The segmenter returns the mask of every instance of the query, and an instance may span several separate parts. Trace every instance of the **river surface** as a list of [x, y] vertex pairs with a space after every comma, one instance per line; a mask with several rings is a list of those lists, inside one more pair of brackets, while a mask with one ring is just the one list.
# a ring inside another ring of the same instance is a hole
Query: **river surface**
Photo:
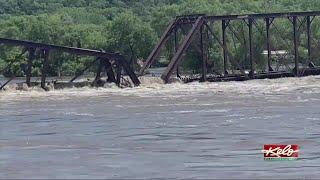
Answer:
[[[37, 89], [26, 91], [18, 91], [10, 90], [0, 93], [0, 178], [49, 178], [88, 179], [107, 178], [111, 179], [154, 178], [238, 178], [320, 178], [320, 76], [300, 78], [289, 78], [273, 80], [255, 80], [243, 82], [172, 84], [166, 85], [148, 82], [137, 88], [119, 89], [115, 87], [92, 89], [88, 88], [56, 90], [47, 93]], [[295, 161], [285, 161], [269, 162], [263, 160], [262, 148], [264, 144], [296, 144], [300, 146], [299, 159]]]

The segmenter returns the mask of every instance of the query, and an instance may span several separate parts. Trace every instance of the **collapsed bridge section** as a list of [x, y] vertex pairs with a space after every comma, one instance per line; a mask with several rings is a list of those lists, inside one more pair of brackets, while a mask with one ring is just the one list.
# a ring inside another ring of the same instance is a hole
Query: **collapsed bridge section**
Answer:
[[[120, 86], [122, 76], [123, 72], [128, 75], [131, 80], [135, 86], [139, 86], [140, 82], [136, 75], [122, 55], [118, 53], [109, 53], [101, 51], [79, 48], [55, 45], [26, 41], [4, 38], [0, 38], [0, 44], [5, 45], [24, 47], [22, 54], [28, 53], [27, 67], [26, 72], [26, 84], [30, 87], [32, 83], [31, 80], [32, 73], [33, 63], [36, 57], [36, 52], [40, 52], [39, 56], [42, 60], [41, 85], [42, 89], [49, 90], [46, 86], [46, 79], [48, 75], [49, 67], [49, 54], [54, 51], [69, 53], [75, 55], [85, 56], [89, 56], [94, 57], [94, 60], [74, 77], [70, 80], [70, 84], [82, 75], [92, 66], [98, 64], [97, 72], [96, 73], [96, 77], [93, 83], [97, 85], [97, 84], [101, 84], [101, 74], [104, 68], [108, 77], [107, 82], [113, 82]], [[8, 81], [0, 86], [0, 90], [4, 88], [14, 77], [10, 77]], [[10, 69], [12, 64], [9, 64], [2, 72], [6, 69]]]
[[[151, 67], [157, 60], [164, 49], [169, 55], [165, 58], [169, 60], [166, 68], [161, 77], [167, 84], [171, 76], [176, 72], [177, 77], [181, 78], [183, 73], [186, 75], [182, 79], [186, 82], [197, 80], [204, 81], [222, 81], [288, 77], [314, 75], [320, 75], [320, 67], [316, 64], [320, 64], [319, 43], [316, 31], [320, 31], [318, 27], [320, 11], [313, 12], [298, 12], [278, 13], [216, 16], [209, 16], [202, 14], [189, 15], [176, 17], [168, 26], [164, 33], [144, 64], [140, 71], [140, 75], [144, 75], [147, 69]], [[189, 56], [189, 62], [194, 64], [195, 69], [192, 70], [193, 76], [190, 72], [182, 72], [181, 67]]]

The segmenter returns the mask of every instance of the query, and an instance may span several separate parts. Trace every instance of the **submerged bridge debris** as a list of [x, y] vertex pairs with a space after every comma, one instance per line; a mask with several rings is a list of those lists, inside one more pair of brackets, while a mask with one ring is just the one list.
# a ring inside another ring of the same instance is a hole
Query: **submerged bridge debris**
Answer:
[[[144, 64], [139, 73], [140, 75], [144, 75], [146, 70], [155, 63], [161, 52], [166, 47], [173, 47], [172, 52], [168, 66], [161, 77], [166, 84], [175, 71], [178, 78], [182, 76], [179, 68], [183, 62], [183, 58], [187, 53], [188, 49], [197, 52], [199, 58], [194, 60], [200, 62], [201, 66], [199, 69], [200, 75], [197, 77], [187, 77], [183, 79], [186, 82], [197, 80], [204, 81], [224, 81], [287, 77], [314, 75], [320, 75], [320, 67], [315, 65], [318, 60], [315, 56], [317, 45], [312, 36], [312, 25], [315, 19], [320, 15], [320, 11], [313, 12], [295, 12], [281, 13], [259, 14], [236, 15], [214, 16], [209, 16], [202, 14], [189, 15], [176, 17], [168, 26], [164, 33]], [[280, 31], [278, 26], [289, 22], [291, 29], [284, 29], [289, 32], [287, 39], [284, 39], [285, 32]], [[280, 58], [275, 60], [272, 53], [277, 53], [279, 49], [287, 48], [285, 55], [279, 55]], [[304, 47], [307, 51], [307, 57], [302, 60], [299, 50], [300, 47]], [[240, 57], [234, 52], [238, 52], [242, 49], [245, 53], [245, 57]], [[254, 39], [254, 33], [259, 33], [262, 40]], [[267, 52], [267, 57], [260, 57], [263, 51]], [[273, 42], [282, 40], [281, 46]], [[301, 39], [303, 34], [305, 38], [305, 42]], [[292, 42], [287, 42], [288, 36]], [[275, 39], [275, 31], [278, 36]], [[217, 59], [217, 53], [221, 57]], [[211, 64], [208, 63], [211, 58]], [[220, 63], [220, 70], [218, 66]], [[210, 55], [215, 54], [215, 56]]]
[[[26, 73], [26, 83], [28, 87], [32, 86], [31, 78], [32, 74], [33, 62], [36, 57], [36, 51], [40, 51], [40, 58], [42, 58], [41, 88], [48, 90], [48, 88], [46, 85], [46, 79], [48, 74], [49, 66], [49, 56], [50, 52], [55, 51], [69, 53], [74, 55], [85, 56], [89, 56], [94, 57], [94, 60], [78, 74], [70, 80], [70, 84], [71, 83], [84, 74], [89, 68], [97, 64], [98, 66], [95, 79], [93, 84], [99, 86], [104, 82], [101, 79], [101, 74], [104, 68], [108, 77], [107, 82], [113, 82], [120, 86], [121, 81], [123, 72], [128, 75], [132, 82], [135, 86], [139, 86], [140, 82], [138, 78], [125, 59], [121, 54], [117, 53], [109, 53], [101, 51], [79, 48], [63, 46], [32, 42], [28, 41], [19, 40], [4, 38], [0, 38], [0, 45], [6, 45], [24, 47], [22, 54], [28, 53], [28, 57]], [[8, 83], [14, 79], [14, 77], [10, 77], [8, 81], [1, 85], [0, 86], [0, 90], [4, 88]], [[4, 68], [7, 69], [11, 68], [11, 64]]]

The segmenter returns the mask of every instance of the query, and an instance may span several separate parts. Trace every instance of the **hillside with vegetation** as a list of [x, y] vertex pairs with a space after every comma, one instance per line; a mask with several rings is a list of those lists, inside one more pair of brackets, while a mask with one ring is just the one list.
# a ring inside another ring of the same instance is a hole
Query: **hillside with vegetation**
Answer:
[[[190, 0], [0, 0], [0, 37], [10, 38], [70, 46], [94, 49], [102, 49], [109, 52], [122, 52], [128, 61], [135, 61], [140, 58], [145, 59], [161, 35], [167, 25], [175, 16], [187, 14], [202, 13], [213, 15], [256, 13], [320, 10], [320, 1], [289, 0]], [[88, 58], [82, 57], [76, 57], [65, 54], [53, 54], [50, 58], [51, 75], [57, 75], [57, 73], [64, 75], [72, 75], [84, 67], [88, 62]], [[6, 46], [0, 46], [0, 70], [12, 61], [13, 63], [13, 70], [7, 74], [13, 74], [17, 76], [23, 76], [25, 71], [26, 57], [21, 54], [21, 48], [14, 48]], [[36, 63], [33, 72], [34, 76], [39, 75], [40, 63]], [[320, 31], [316, 31], [315, 35], [320, 36]]]

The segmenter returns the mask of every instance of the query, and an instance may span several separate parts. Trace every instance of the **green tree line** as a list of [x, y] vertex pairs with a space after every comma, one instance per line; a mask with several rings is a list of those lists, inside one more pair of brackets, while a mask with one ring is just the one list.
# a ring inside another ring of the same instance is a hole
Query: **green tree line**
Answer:
[[[104, 50], [108, 52], [119, 52], [123, 54], [129, 62], [134, 64], [139, 59], [146, 59], [148, 55], [168, 24], [175, 16], [180, 15], [199, 13], [214, 15], [255, 13], [320, 10], [320, 0], [304, 1], [306, 0], [235, 0], [174, 0], [0, 0], [0, 37], [19, 39], [61, 45]], [[76, 57], [71, 55], [54, 53], [50, 58], [50, 75], [73, 75], [79, 71], [88, 63], [90, 59], [83, 57]], [[0, 70], [9, 64], [13, 67], [8, 74], [13, 74], [17, 76], [24, 76], [26, 60], [26, 56], [21, 55], [21, 49], [0, 45]], [[34, 76], [40, 75], [41, 63], [35, 63], [35, 67], [33, 71]], [[320, 31], [315, 27], [315, 36], [320, 36]], [[217, 59], [221, 59], [221, 55], [215, 54], [211, 54]], [[198, 66], [190, 61], [187, 66]], [[240, 56], [244, 53], [238, 52]]]

